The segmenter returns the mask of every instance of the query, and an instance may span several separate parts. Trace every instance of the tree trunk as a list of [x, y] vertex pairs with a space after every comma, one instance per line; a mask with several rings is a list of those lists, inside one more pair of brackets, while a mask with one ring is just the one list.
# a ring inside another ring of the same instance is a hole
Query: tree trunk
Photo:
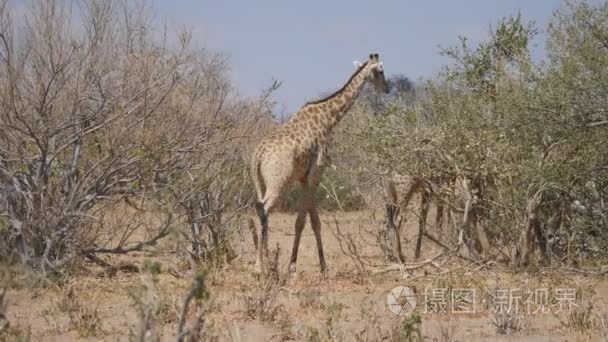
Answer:
[[415, 252], [415, 258], [417, 259], [420, 257], [421, 251], [422, 236], [423, 236], [426, 229], [426, 222], [429, 206], [430, 199], [430, 195], [428, 191], [424, 189], [421, 194], [421, 203], [419, 221], [419, 228], [416, 245]]

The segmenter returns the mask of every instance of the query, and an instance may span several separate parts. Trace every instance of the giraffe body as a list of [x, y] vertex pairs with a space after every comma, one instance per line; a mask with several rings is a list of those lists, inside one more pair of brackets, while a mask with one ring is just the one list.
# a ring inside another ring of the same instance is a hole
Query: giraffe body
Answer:
[[264, 271], [268, 250], [267, 246], [268, 236], [268, 215], [281, 194], [294, 183], [299, 183], [303, 189], [295, 225], [295, 234], [289, 271], [294, 273], [300, 239], [305, 223], [307, 213], [310, 217], [311, 224], [316, 240], [321, 271], [325, 272], [326, 266], [323, 252], [320, 229], [321, 225], [314, 198], [323, 169], [328, 160], [328, 148], [333, 130], [357, 98], [365, 83], [370, 82], [378, 89], [388, 92], [388, 85], [385, 79], [382, 65], [377, 54], [371, 54], [367, 62], [359, 66], [355, 72], [341, 89], [324, 99], [306, 104], [292, 116], [289, 121], [259, 143], [253, 152], [251, 170], [257, 194], [256, 210], [261, 222], [256, 263], [256, 272], [260, 273]]

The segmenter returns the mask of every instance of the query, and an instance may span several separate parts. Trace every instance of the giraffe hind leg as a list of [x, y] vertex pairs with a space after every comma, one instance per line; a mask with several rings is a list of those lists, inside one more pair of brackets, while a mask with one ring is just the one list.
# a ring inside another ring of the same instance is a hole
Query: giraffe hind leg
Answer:
[[260, 221], [260, 234], [258, 235], [256, 267], [256, 273], [266, 273], [267, 261], [269, 253], [268, 248], [268, 232], [269, 228], [268, 221], [269, 213], [279, 197], [280, 192], [270, 189], [266, 192], [264, 201], [256, 201], [256, 211]]
[[289, 268], [289, 273], [296, 273], [296, 268], [297, 258], [300, 241], [302, 233], [306, 223], [306, 211], [302, 208], [300, 208], [296, 219], [294, 240], [293, 244], [292, 251]]
[[[306, 222], [307, 211], [310, 204], [311, 189], [307, 182], [302, 182], [302, 188], [301, 197], [299, 198], [298, 209], [298, 215], [296, 219], [295, 226], [295, 233], [290, 262], [289, 269], [289, 273], [295, 273], [296, 269], [297, 257], [302, 233], [305, 226]], [[309, 178], [308, 177], [308, 171], [305, 179]]]

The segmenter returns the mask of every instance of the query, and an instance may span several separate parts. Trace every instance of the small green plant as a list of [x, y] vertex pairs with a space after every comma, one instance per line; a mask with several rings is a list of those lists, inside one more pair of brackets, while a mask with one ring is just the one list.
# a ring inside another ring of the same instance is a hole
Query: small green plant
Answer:
[[300, 308], [322, 309], [326, 308], [323, 304], [320, 299], [321, 294], [319, 290], [315, 289], [307, 289], [302, 291], [299, 297], [300, 303]]
[[[180, 342], [210, 340], [217, 338], [214, 334], [212, 325], [207, 323], [207, 315], [211, 308], [209, 304], [210, 294], [206, 286], [205, 282], [207, 275], [207, 271], [203, 270], [195, 274], [189, 291], [184, 300], [177, 329], [177, 341]], [[187, 318], [193, 302], [197, 314], [188, 327], [187, 325]], [[206, 328], [204, 332], [203, 328]]]
[[420, 314], [416, 312], [412, 312], [403, 319], [395, 330], [396, 330], [394, 335], [398, 338], [399, 341], [414, 342], [421, 342], [423, 341], [421, 329], [422, 324], [422, 320]]
[[162, 266], [160, 262], [149, 260], [151, 259], [145, 259], [142, 266], [142, 272], [145, 273], [152, 275], [154, 280], [157, 280], [159, 275], [161, 274]]
[[320, 332], [317, 328], [311, 327], [307, 327], [306, 331], [305, 340], [305, 341], [312, 342], [320, 342], [322, 341]]
[[332, 303], [326, 307], [327, 317], [325, 324], [326, 333], [329, 339], [333, 341], [339, 341], [343, 340], [343, 336], [340, 328], [340, 324], [342, 317], [342, 312], [344, 308], [344, 305], [340, 303]]
[[138, 317], [136, 330], [130, 329], [130, 340], [135, 340], [139, 341], [144, 339], [156, 342], [157, 338], [156, 324], [158, 316], [161, 311], [162, 307], [158, 302], [154, 294], [155, 286], [158, 282], [158, 277], [161, 272], [161, 264], [157, 262], [145, 259], [141, 268], [141, 275], [142, 285], [129, 289], [128, 293], [137, 312]]

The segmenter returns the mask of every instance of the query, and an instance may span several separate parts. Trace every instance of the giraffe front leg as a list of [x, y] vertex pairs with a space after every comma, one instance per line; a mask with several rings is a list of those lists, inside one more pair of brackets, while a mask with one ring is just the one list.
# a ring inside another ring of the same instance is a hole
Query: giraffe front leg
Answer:
[[322, 168], [316, 167], [310, 172], [308, 179], [308, 184], [309, 188], [306, 205], [307, 211], [310, 217], [311, 225], [315, 238], [318, 252], [320, 269], [322, 274], [325, 274], [327, 268], [323, 249], [321, 233], [321, 222], [314, 199], [322, 173]]
[[296, 267], [298, 251], [301, 237], [305, 225], [306, 219], [306, 212], [304, 208], [302, 204], [299, 210], [295, 225], [295, 233], [291, 256], [290, 263], [288, 271], [291, 273], [296, 273]]
[[318, 252], [320, 269], [322, 274], [325, 274], [326, 270], [326, 262], [324, 256], [322, 241], [321, 234], [321, 223], [316, 206], [314, 203], [309, 209], [309, 213], [311, 220], [311, 224], [314, 234], [317, 246]]

